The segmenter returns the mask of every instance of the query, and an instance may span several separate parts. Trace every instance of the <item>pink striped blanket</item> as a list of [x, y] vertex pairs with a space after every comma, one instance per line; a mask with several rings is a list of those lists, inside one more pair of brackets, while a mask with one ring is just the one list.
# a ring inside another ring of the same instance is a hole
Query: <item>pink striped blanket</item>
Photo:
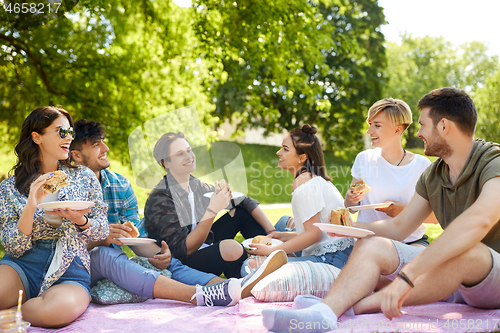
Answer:
[[[291, 303], [261, 303], [252, 298], [248, 298], [241, 301], [238, 305], [231, 307], [197, 307], [176, 301], [156, 300], [149, 300], [143, 303], [106, 306], [91, 304], [84, 314], [77, 320], [67, 327], [55, 330], [36, 328], [30, 328], [29, 333], [52, 332], [90, 332], [94, 333], [101, 332], [187, 332], [218, 333], [251, 333], [266, 332], [261, 322], [261, 310], [268, 307], [280, 307], [291, 308]], [[381, 313], [348, 317], [343, 315], [339, 320], [337, 332], [481, 332], [500, 331], [500, 310], [480, 310], [465, 305], [442, 303], [435, 303], [427, 305], [407, 307], [403, 308], [405, 315], [389, 322]]]

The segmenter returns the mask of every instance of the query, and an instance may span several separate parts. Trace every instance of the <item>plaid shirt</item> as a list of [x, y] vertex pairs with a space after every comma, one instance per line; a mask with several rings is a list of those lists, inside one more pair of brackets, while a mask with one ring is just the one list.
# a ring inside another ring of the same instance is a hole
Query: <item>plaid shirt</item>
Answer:
[[108, 206], [108, 210], [107, 215], [109, 223], [114, 224], [130, 221], [137, 225], [139, 224], [138, 203], [137, 199], [130, 183], [125, 177], [117, 173], [111, 171], [107, 169], [100, 170], [100, 182], [103, 192], [103, 200]]

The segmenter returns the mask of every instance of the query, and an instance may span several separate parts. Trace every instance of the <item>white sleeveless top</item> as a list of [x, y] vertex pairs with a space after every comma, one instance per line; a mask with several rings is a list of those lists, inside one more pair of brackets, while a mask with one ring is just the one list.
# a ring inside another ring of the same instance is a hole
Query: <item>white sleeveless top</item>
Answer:
[[[309, 220], [310, 218], [319, 213], [321, 223], [329, 223], [328, 216], [332, 210], [340, 207], [344, 207], [343, 197], [334, 185], [320, 176], [316, 176], [295, 189], [292, 194], [292, 208], [297, 234], [301, 234], [305, 231], [303, 223]], [[326, 234], [323, 230], [320, 241], [302, 250], [302, 256], [307, 256], [311, 255], [318, 256], [339, 251], [343, 251], [354, 244], [354, 239], [349, 237], [331, 237]]]

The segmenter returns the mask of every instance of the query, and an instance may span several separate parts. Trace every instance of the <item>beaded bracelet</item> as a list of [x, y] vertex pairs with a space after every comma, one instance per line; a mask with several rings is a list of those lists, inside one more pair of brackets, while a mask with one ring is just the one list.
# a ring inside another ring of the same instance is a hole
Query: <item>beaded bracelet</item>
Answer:
[[409, 278], [403, 271], [401, 271], [396, 275], [398, 276], [402, 279], [409, 285], [413, 288], [415, 287], [411, 280]]

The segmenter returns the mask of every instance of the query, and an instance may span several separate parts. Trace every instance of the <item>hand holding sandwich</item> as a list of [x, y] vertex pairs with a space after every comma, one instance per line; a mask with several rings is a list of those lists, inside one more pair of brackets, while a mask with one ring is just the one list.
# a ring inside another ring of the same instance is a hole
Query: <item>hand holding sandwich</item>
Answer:
[[45, 189], [45, 185], [47, 181], [53, 178], [54, 172], [50, 172], [40, 176], [34, 180], [30, 187], [30, 191], [28, 197], [27, 206], [36, 207], [38, 204], [43, 203], [50, 193]]
[[131, 238], [131, 236], [129, 232], [132, 231], [132, 228], [125, 225], [116, 223], [117, 224], [109, 224], [109, 234], [106, 240], [102, 241], [102, 245], [109, 246], [110, 244], [114, 244], [119, 246], [123, 246], [123, 243], [119, 240], [116, 238]]
[[364, 178], [357, 179], [353, 178], [350, 189], [347, 191], [344, 203], [346, 208], [347, 207], [358, 205], [361, 200], [362, 200], [366, 193], [370, 192], [371, 188], [367, 185], [363, 179]]
[[27, 206], [30, 205], [35, 207], [46, 199], [49, 194], [49, 193], [45, 191], [43, 187], [46, 181], [52, 177], [52, 173], [47, 173], [45, 174], [40, 176], [31, 184], [27, 202]]
[[257, 244], [253, 243], [249, 245], [252, 249], [247, 249], [247, 252], [252, 255], [259, 255], [268, 256], [277, 249], [275, 246], [263, 244]]
[[229, 184], [224, 184], [224, 186], [220, 187], [218, 187], [219, 183], [217, 181], [216, 184], [215, 191], [211, 197], [210, 202], [208, 208], [214, 212], [217, 213], [227, 207], [232, 197], [232, 193], [230, 189]]

